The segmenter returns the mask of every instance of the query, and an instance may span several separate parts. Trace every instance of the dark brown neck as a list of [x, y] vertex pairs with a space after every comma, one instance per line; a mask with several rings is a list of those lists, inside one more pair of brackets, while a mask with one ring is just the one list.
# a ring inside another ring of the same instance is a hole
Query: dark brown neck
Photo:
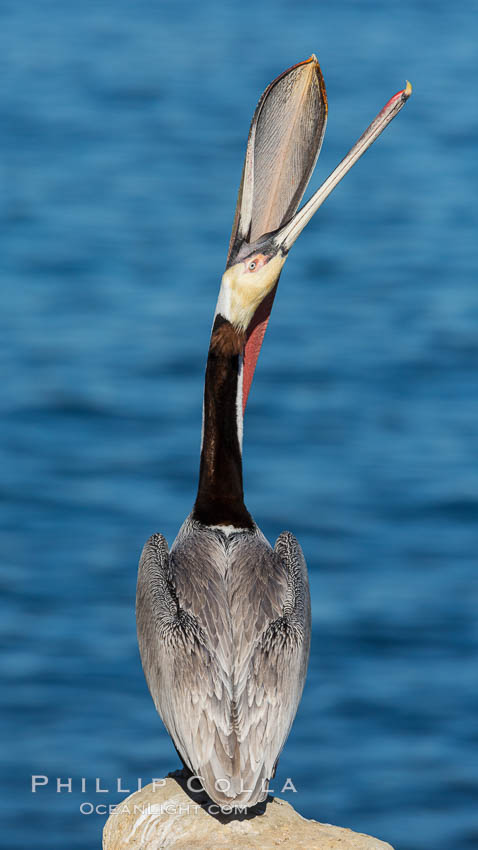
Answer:
[[242, 417], [242, 408], [238, 394], [241, 389], [240, 362], [244, 344], [244, 337], [234, 329], [230, 322], [218, 315], [215, 320], [211, 338], [206, 371], [204, 401], [203, 440], [201, 455], [198, 492], [193, 511], [193, 518], [207, 525], [231, 525], [241, 528], [253, 528], [253, 521], [244, 504], [243, 493], [241, 444], [238, 416]]

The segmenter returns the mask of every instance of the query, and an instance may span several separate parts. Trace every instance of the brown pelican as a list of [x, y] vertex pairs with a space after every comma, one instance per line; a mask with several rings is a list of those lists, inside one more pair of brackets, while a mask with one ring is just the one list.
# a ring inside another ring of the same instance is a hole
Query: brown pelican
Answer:
[[289, 69], [272, 82], [259, 100], [251, 125], [229, 250], [214, 318], [206, 368], [199, 484], [196, 501], [169, 552], [165, 537], [156, 533], [147, 541], [140, 560], [137, 591], [137, 630], [142, 663], [151, 696], [185, 766], [198, 778], [210, 798], [221, 806], [251, 806], [264, 799], [297, 710], [305, 681], [310, 643], [310, 603], [306, 565], [300, 545], [290, 532], [280, 534], [273, 549], [249, 514], [243, 499], [242, 452], [243, 413], [280, 273], [289, 251], [303, 228], [340, 180], [400, 110], [412, 92], [409, 84], [389, 101], [331, 175], [303, 207], [296, 212], [315, 165], [326, 127], [327, 105], [324, 81], [315, 55]]

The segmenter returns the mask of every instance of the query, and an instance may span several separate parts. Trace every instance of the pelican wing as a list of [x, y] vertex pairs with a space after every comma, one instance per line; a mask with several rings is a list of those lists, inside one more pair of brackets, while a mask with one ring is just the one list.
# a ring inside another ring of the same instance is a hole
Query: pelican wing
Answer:
[[139, 648], [146, 680], [156, 707], [184, 762], [195, 773], [200, 766], [215, 760], [215, 751], [228, 753], [234, 742], [231, 732], [231, 704], [229, 683], [211, 647], [207, 633], [196, 617], [179, 605], [171, 575], [171, 558], [165, 538], [156, 533], [145, 544], [139, 564], [136, 611]]
[[300, 546], [288, 532], [280, 536], [273, 551], [259, 530], [235, 533], [229, 538], [188, 519], [184, 524], [170, 554], [163, 536], [154, 534], [144, 548], [139, 567], [137, 599], [138, 636], [144, 672], [156, 706], [182, 758], [194, 774], [200, 776], [208, 795], [219, 804], [253, 805], [267, 796], [267, 787], [296, 712], [305, 679], [310, 639], [310, 605], [306, 568]]
[[286, 70], [269, 85], [259, 100], [251, 124], [228, 255], [228, 264], [232, 262], [242, 241], [253, 242], [266, 233], [276, 230], [289, 220], [296, 211], [306, 188], [318, 157], [326, 126], [327, 108], [325, 86], [317, 59], [314, 55]]
[[269, 621], [257, 636], [242, 666], [237, 667], [235, 676], [238, 705], [238, 724], [240, 731], [241, 771], [251, 787], [267, 791], [268, 781], [273, 776], [278, 759], [287, 738], [299, 704], [305, 681], [309, 654], [311, 629], [310, 600], [306, 563], [299, 543], [289, 532], [283, 532], [277, 540], [273, 550], [287, 578], [286, 594], [282, 598], [281, 615]]

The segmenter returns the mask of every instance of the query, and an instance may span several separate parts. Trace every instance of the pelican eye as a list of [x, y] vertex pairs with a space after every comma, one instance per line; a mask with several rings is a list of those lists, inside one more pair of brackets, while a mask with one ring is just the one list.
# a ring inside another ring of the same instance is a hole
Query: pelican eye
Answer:
[[249, 259], [250, 260], [245, 259], [245, 270], [248, 272], [252, 272], [260, 270], [265, 264], [268, 260], [267, 256], [259, 253]]

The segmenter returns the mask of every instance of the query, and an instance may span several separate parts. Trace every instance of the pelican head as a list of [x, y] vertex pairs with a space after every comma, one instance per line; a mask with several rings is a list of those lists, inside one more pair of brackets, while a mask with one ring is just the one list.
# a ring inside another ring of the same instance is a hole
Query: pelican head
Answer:
[[271, 237], [260, 240], [252, 246], [245, 243], [232, 265], [227, 268], [222, 278], [221, 291], [224, 300], [223, 307], [227, 316], [236, 329], [246, 333], [257, 309], [266, 297], [274, 288], [278, 280], [287, 255], [279, 243]]
[[344, 158], [305, 205], [298, 209], [316, 163], [324, 136], [327, 118], [327, 100], [324, 80], [316, 56], [312, 57], [290, 68], [271, 83], [260, 99], [252, 120], [225, 272], [223, 277], [216, 311], [232, 323], [245, 338], [243, 403], [244, 409], [281, 271], [290, 250], [301, 232], [335, 187], [403, 107], [412, 92], [410, 83], [390, 99]]

